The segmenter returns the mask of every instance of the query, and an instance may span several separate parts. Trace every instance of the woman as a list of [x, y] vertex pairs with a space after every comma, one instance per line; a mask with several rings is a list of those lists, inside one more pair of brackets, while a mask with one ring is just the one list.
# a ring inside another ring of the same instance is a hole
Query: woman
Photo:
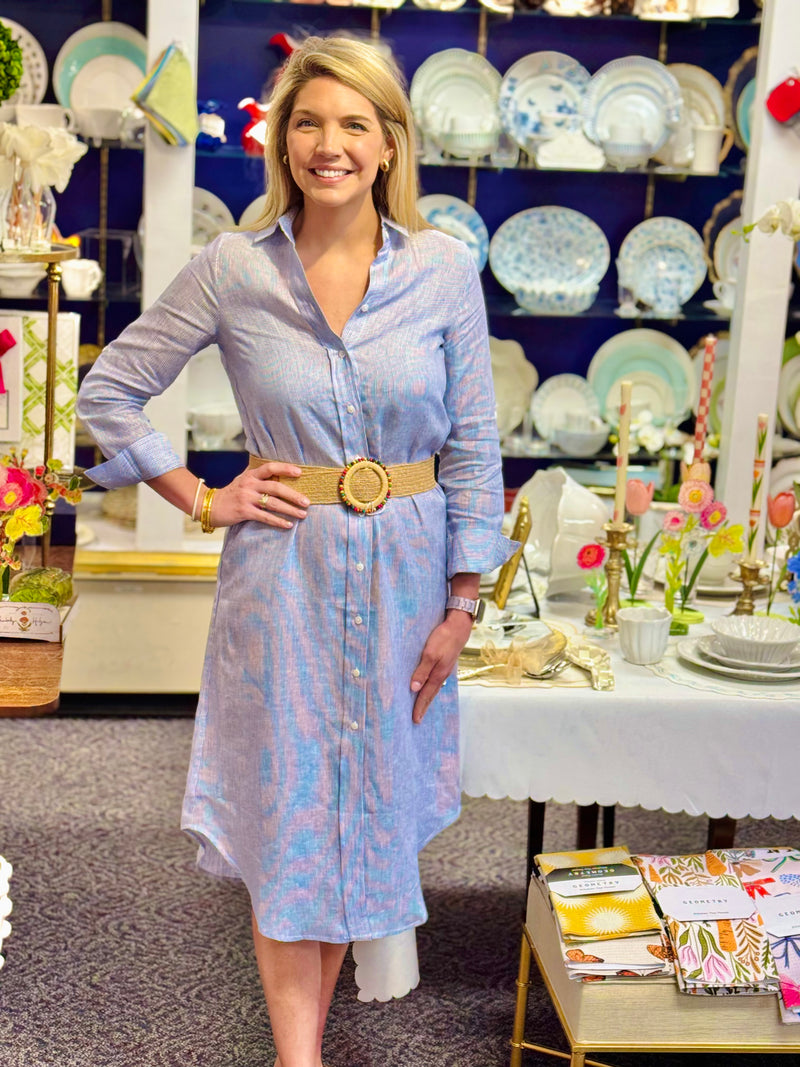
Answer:
[[[208, 527], [228, 526], [202, 683], [182, 825], [199, 843], [198, 865], [211, 874], [243, 879], [251, 897], [255, 948], [281, 1067], [320, 1067], [323, 1027], [348, 942], [383, 938], [426, 921], [416, 856], [425, 843], [457, 817], [459, 806], [456, 661], [471, 629], [480, 573], [500, 565], [514, 549], [500, 533], [502, 489], [484, 307], [477, 273], [466, 246], [425, 226], [416, 210], [413, 121], [397, 70], [376, 48], [349, 38], [309, 38], [288, 60], [271, 101], [267, 146], [268, 196], [259, 230], [221, 235], [187, 266], [157, 302], [104, 351], [81, 389], [79, 413], [110, 460], [89, 473], [100, 485], [119, 486], [141, 480]], [[249, 468], [215, 493], [202, 487], [141, 413], [144, 404], [173, 380], [193, 353], [216, 341], [238, 401], [251, 458]], [[360, 456], [378, 459], [348, 473], [340, 497], [340, 472]], [[394, 484], [384, 507], [385, 478], [384, 463]]]

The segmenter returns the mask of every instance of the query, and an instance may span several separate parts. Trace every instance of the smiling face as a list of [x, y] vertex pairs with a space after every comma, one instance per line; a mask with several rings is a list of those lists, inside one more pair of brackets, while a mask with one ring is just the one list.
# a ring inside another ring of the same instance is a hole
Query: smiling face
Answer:
[[387, 143], [374, 106], [367, 98], [333, 78], [325, 76], [311, 79], [298, 91], [289, 119], [286, 139], [288, 162], [292, 176], [302, 193], [306, 208], [312, 205], [328, 208], [372, 209], [372, 186], [382, 159], [391, 160], [393, 152]]

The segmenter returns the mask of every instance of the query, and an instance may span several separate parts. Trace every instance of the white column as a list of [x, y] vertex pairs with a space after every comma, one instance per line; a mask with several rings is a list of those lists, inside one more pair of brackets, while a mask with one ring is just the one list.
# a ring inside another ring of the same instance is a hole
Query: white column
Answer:
[[[715, 494], [727, 505], [732, 520], [746, 525], [749, 509], [758, 412], [775, 414], [784, 338], [794, 244], [781, 233], [768, 236], [757, 231], [742, 248], [737, 298], [731, 326], [731, 343], [726, 384], [721, 449]], [[764, 104], [770, 90], [787, 77], [800, 62], [800, 3], [796, 0], [770, 0], [764, 6], [757, 71], [751, 142], [748, 158], [743, 203], [743, 220], [751, 224], [775, 201], [797, 196], [800, 185], [800, 135], [772, 119]], [[766, 513], [766, 496], [772, 451], [772, 431], [767, 442], [762, 528], [756, 543], [757, 554], [763, 545], [763, 517]]]
[[[181, 148], [171, 147], [149, 126], [145, 138], [143, 214], [145, 220], [142, 307], [148, 308], [190, 258], [195, 151], [193, 145]], [[170, 42], [179, 42], [186, 51], [196, 75], [199, 10], [197, 0], [148, 0], [148, 70]], [[145, 486], [139, 486], [136, 546], [141, 551], [180, 551], [183, 543], [183, 514]], [[155, 428], [167, 436], [180, 456], [186, 456], [186, 376], [185, 371], [165, 393], [149, 402], [147, 412]]]

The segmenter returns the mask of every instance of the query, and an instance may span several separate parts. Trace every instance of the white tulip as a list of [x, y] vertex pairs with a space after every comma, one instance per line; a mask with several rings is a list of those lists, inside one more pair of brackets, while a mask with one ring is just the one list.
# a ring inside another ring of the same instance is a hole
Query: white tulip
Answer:
[[771, 234], [777, 231], [780, 225], [780, 214], [778, 205], [771, 205], [756, 223], [756, 227], [764, 233]]
[[776, 206], [778, 210], [780, 230], [787, 236], [796, 242], [800, 237], [800, 200], [792, 198], [780, 201]]

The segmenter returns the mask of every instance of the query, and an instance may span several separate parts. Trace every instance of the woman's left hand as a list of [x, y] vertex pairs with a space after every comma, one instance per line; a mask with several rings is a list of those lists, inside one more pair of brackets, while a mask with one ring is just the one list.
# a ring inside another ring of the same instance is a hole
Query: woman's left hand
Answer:
[[454, 669], [460, 654], [470, 635], [473, 620], [466, 611], [454, 610], [448, 613], [447, 618], [432, 631], [425, 645], [418, 665], [411, 678], [411, 690], [417, 694], [413, 709], [412, 720], [416, 725], [421, 722], [430, 704]]

